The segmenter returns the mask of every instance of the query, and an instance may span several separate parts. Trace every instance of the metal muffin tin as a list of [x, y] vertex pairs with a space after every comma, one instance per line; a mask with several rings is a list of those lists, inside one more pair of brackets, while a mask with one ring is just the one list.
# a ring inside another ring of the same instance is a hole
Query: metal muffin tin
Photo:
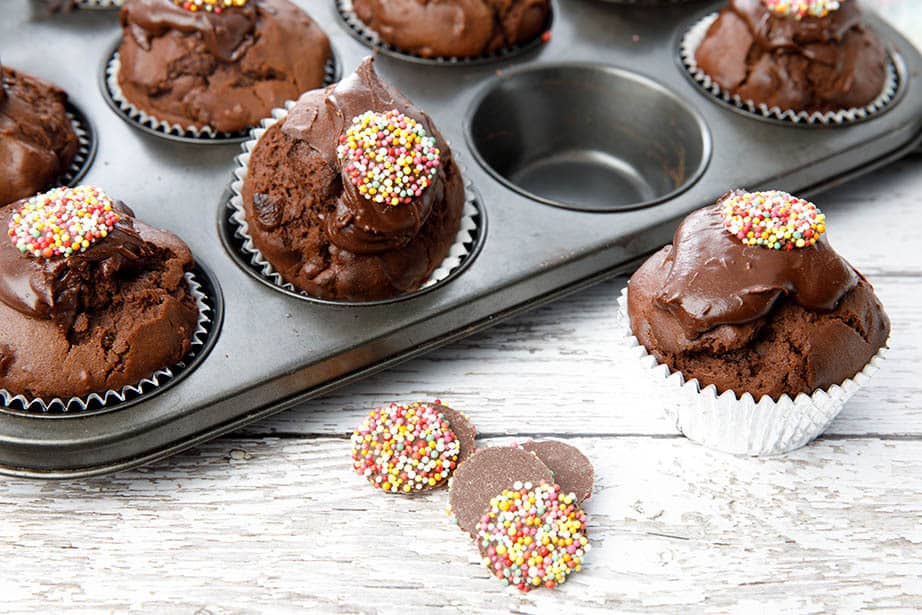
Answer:
[[[83, 11], [47, 16], [41, 2], [10, 4], [0, 27], [3, 62], [62, 85], [97, 126], [99, 152], [85, 179], [128, 203], [145, 222], [177, 232], [218, 279], [225, 299], [224, 322], [211, 352], [183, 380], [154, 396], [118, 411], [53, 420], [0, 412], [0, 472], [31, 477], [78, 477], [115, 471], [159, 459], [299, 403], [610, 276], [630, 272], [645, 255], [668, 242], [677, 223], [688, 212], [710, 202], [730, 187], [779, 188], [807, 196], [885, 164], [914, 149], [922, 140], [922, 56], [891, 27], [871, 14], [868, 18], [904, 69], [898, 98], [874, 119], [845, 127], [805, 128], [757, 121], [710, 99], [686, 78], [677, 59], [677, 44], [683, 30], [722, 2], [633, 8], [596, 0], [565, 0], [556, 4], [551, 40], [532, 54], [488, 65], [432, 66], [381, 56], [376, 69], [431, 114], [460, 157], [489, 215], [490, 227], [480, 252], [465, 271], [433, 291], [384, 305], [339, 307], [301, 301], [258, 282], [227, 253], [216, 224], [239, 150], [234, 144], [199, 147], [165, 140], [130, 127], [111, 111], [96, 88], [98, 66], [119, 29], [115, 12]], [[333, 2], [298, 0], [330, 35], [347, 75], [369, 51], [341, 27]], [[473, 108], [499, 95], [493, 113], [505, 113], [501, 126]], [[527, 196], [537, 190], [560, 207]]]

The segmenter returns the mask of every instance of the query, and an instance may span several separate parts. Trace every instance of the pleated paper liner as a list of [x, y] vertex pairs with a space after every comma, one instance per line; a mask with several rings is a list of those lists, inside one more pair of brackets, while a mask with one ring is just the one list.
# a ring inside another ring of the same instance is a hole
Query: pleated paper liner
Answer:
[[65, 106], [66, 113], [78, 138], [78, 150], [73, 160], [66, 171], [58, 179], [56, 185], [76, 187], [88, 171], [95, 157], [98, 143], [95, 128], [88, 118], [78, 107], [68, 100]]
[[250, 155], [258, 140], [268, 128], [286, 117], [295, 101], [289, 101], [284, 108], [275, 109], [271, 118], [264, 119], [261, 127], [252, 130], [251, 138], [242, 145], [243, 153], [235, 159], [237, 165], [219, 215], [222, 240], [229, 253], [243, 270], [270, 287], [302, 300], [329, 305], [346, 306], [370, 306], [388, 304], [413, 298], [446, 284], [457, 276], [475, 259], [481, 248], [486, 234], [486, 214], [479, 197], [468, 179], [462, 174], [465, 190], [465, 200], [460, 227], [448, 254], [442, 263], [419, 289], [390, 298], [370, 301], [340, 301], [317, 298], [297, 289], [283, 278], [262, 255], [253, 243], [250, 235], [242, 198], [243, 185], [247, 174]]
[[760, 456], [783, 454], [804, 446], [818, 437], [827, 429], [846, 403], [880, 368], [888, 351], [887, 345], [881, 348], [862, 371], [838, 384], [811, 394], [800, 393], [793, 398], [784, 394], [776, 401], [766, 396], [756, 401], [750, 393], [737, 394], [733, 390], [718, 394], [715, 385], [702, 387], [697, 379], [686, 380], [682, 374], [657, 361], [633, 335], [627, 305], [628, 289], [624, 289], [619, 297], [616, 326], [619, 330], [621, 344], [638, 362], [654, 388], [665, 413], [677, 430], [691, 440], [710, 448], [737, 455]]
[[[178, 142], [200, 144], [218, 144], [239, 143], [248, 140], [251, 128], [235, 132], [221, 132], [211, 127], [182, 126], [159, 119], [140, 109], [126, 99], [118, 83], [118, 76], [120, 68], [120, 60], [118, 51], [120, 39], [105, 57], [100, 77], [100, 88], [106, 101], [122, 120], [142, 131], [164, 139]], [[331, 50], [331, 56], [326, 65], [323, 87], [333, 84], [340, 79], [341, 66], [335, 50]]]
[[711, 13], [698, 21], [686, 31], [680, 42], [679, 51], [680, 60], [688, 76], [702, 91], [716, 100], [755, 118], [784, 123], [806, 126], [841, 126], [869, 119], [885, 110], [895, 99], [901, 85], [900, 73], [892, 55], [888, 54], [885, 84], [883, 90], [872, 102], [865, 106], [822, 113], [785, 109], [755, 102], [727, 92], [707, 75], [697, 64], [695, 54], [710, 27], [717, 18], [718, 13]]
[[126, 0], [74, 0], [74, 7], [79, 9], [94, 10], [109, 10], [122, 8]]
[[91, 394], [81, 397], [44, 399], [29, 397], [0, 388], [0, 412], [39, 418], [56, 418], [79, 417], [122, 409], [140, 402], [163, 391], [179, 382], [192, 371], [207, 355], [216, 340], [223, 316], [223, 302], [213, 275], [198, 264], [185, 276], [198, 308], [198, 319], [189, 350], [180, 362], [172, 366], [158, 370], [140, 382], [114, 390]]
[[491, 53], [475, 57], [425, 57], [404, 51], [383, 41], [377, 33], [369, 27], [354, 13], [352, 0], [333, 0], [337, 14], [349, 34], [359, 42], [384, 55], [407, 61], [424, 64], [442, 66], [471, 66], [499, 62], [537, 50], [548, 42], [553, 23], [553, 3], [551, 3], [547, 22], [541, 34], [530, 40], [521, 44], [501, 49]]

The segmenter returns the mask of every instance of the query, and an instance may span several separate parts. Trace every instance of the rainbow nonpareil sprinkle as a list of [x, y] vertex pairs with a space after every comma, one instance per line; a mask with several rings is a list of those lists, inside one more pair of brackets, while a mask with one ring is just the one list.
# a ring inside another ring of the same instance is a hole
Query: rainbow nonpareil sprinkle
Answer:
[[363, 476], [375, 487], [388, 492], [407, 494], [421, 491], [439, 486], [447, 480], [456, 466], [461, 451], [459, 441], [442, 412], [425, 403], [418, 402], [407, 405], [390, 404], [386, 407], [374, 409], [354, 432], [351, 439], [353, 467], [357, 473]]
[[578, 506], [575, 494], [563, 494], [558, 485], [544, 484], [535, 487], [530, 483], [518, 482], [491, 500], [490, 509], [478, 523], [476, 540], [483, 556], [483, 562], [495, 576], [507, 584], [526, 592], [541, 586], [552, 588], [564, 582], [570, 574], [581, 569], [583, 558], [590, 547], [586, 533], [586, 515]]
[[8, 226], [8, 235], [15, 246], [21, 252], [37, 258], [67, 257], [84, 251], [98, 241], [108, 236], [121, 217], [114, 211], [112, 200], [98, 188], [91, 186], [80, 186], [72, 188], [56, 188], [28, 199], [11, 215]]
[[841, 1], [837, 0], [762, 0], [763, 4], [771, 11], [777, 15], [792, 17], [799, 20], [805, 17], [825, 17], [831, 12], [838, 10], [841, 6]]
[[817, 242], [822, 234], [826, 232], [826, 216], [812, 203], [781, 191], [769, 191], [765, 192], [739, 192], [733, 193], [720, 203], [724, 219], [725, 228], [747, 246], [759, 246], [776, 250], [790, 250], [812, 246]]
[[441, 161], [440, 154], [435, 138], [429, 135], [420, 123], [396, 110], [391, 110], [385, 113], [366, 112], [354, 118], [345, 134], [341, 136], [337, 150], [338, 159], [343, 163], [343, 172], [363, 197], [374, 202], [392, 206], [409, 203], [416, 198], [432, 183]]
[[190, 12], [212, 12], [216, 14], [222, 13], [224, 9], [234, 8], [238, 8], [246, 6], [249, 0], [173, 0], [174, 4]]

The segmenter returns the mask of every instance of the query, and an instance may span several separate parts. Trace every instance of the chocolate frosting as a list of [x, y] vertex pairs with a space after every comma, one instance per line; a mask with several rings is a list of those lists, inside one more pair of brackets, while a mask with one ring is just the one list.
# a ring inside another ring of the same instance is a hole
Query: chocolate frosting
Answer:
[[50, 187], [68, 169], [79, 149], [79, 141], [65, 107], [67, 96], [64, 91], [51, 84], [30, 75], [5, 67], [0, 67], [3, 85], [0, 89], [0, 206], [31, 195]]
[[846, 294], [858, 284], [858, 276], [849, 264], [830, 247], [824, 234], [814, 246], [785, 251], [745, 245], [724, 228], [720, 202], [740, 190], [722, 196], [716, 204], [692, 213], [684, 220], [675, 233], [672, 250], [666, 253], [664, 267], [668, 271], [661, 290], [654, 298], [655, 304], [673, 314], [689, 339], [724, 324], [741, 324], [755, 321], [767, 315], [779, 298], [786, 296], [810, 311], [832, 311]]
[[880, 41], [864, 21], [858, 0], [848, 0], [824, 17], [806, 17], [799, 20], [793, 17], [773, 14], [760, 0], [730, 0], [710, 27], [695, 54], [698, 66], [725, 90], [744, 99], [784, 109], [826, 112], [868, 105], [882, 92], [886, 76], [886, 54]]
[[219, 14], [206, 11], [189, 12], [171, 0], [132, 0], [123, 7], [120, 16], [122, 26], [144, 50], [150, 51], [152, 38], [162, 35], [171, 30], [200, 34], [209, 52], [216, 57], [227, 62], [237, 61], [252, 43], [257, 19], [256, 0], [242, 7], [227, 8]]
[[549, 0], [353, 0], [355, 14], [384, 41], [403, 51], [426, 57], [476, 57], [532, 40], [545, 30], [550, 10]]
[[[165, 248], [191, 262], [191, 255], [185, 245], [173, 235], [150, 227], [133, 219], [133, 212], [123, 203], [115, 201], [115, 208], [122, 216], [108, 236], [96, 242], [83, 252], [68, 257], [38, 258], [21, 253], [6, 236], [0, 240], [0, 301], [19, 312], [36, 319], [53, 320], [64, 332], [71, 328], [79, 313], [101, 307], [108, 303], [117, 286], [110, 283], [133, 272], [142, 270], [162, 260]], [[5, 224], [21, 204], [21, 200], [9, 206], [3, 219]]]
[[336, 201], [334, 212], [326, 218], [326, 232], [333, 245], [357, 254], [375, 254], [404, 246], [416, 236], [430, 215], [434, 204], [444, 198], [445, 173], [443, 164], [429, 187], [410, 203], [393, 206], [379, 204], [362, 196], [344, 174], [336, 150], [340, 138], [355, 117], [369, 110], [382, 113], [394, 109], [418, 121], [435, 140], [443, 158], [450, 156], [447, 144], [428, 116], [378, 76], [373, 67], [373, 59], [369, 57], [361, 63], [354, 73], [329, 89], [305, 93], [290, 111], [282, 126], [282, 131], [290, 137], [304, 141], [342, 175], [343, 191]]

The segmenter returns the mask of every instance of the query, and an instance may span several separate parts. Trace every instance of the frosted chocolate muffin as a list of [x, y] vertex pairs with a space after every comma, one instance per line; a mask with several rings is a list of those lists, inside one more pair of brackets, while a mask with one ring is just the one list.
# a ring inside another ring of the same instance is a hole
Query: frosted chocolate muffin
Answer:
[[285, 281], [314, 297], [333, 300], [364, 301], [392, 297], [419, 288], [447, 255], [458, 231], [465, 201], [463, 181], [450, 149], [430, 118], [399, 92], [377, 76], [369, 57], [348, 77], [335, 86], [304, 93], [285, 118], [268, 129], [253, 148], [242, 193], [246, 219], [254, 245]]
[[357, 17], [380, 36], [381, 40], [404, 52], [425, 57], [477, 57], [533, 40], [545, 31], [550, 11], [550, 0], [353, 0], [353, 9]]
[[151, 116], [169, 123], [200, 128], [208, 126], [223, 132], [236, 132], [255, 125], [274, 108], [308, 90], [322, 86], [331, 50], [327, 37], [306, 13], [287, 0], [128, 0], [120, 13], [124, 37], [119, 49], [120, 65], [118, 83], [126, 100]]
[[887, 57], [882, 43], [866, 23], [857, 0], [813, 0], [802, 2], [771, 0], [730, 0], [710, 28], [694, 54], [698, 67], [727, 92], [740, 98], [784, 110], [826, 112], [863, 107], [874, 101], [883, 91], [887, 77]]
[[631, 278], [628, 289], [628, 309], [632, 333], [659, 362], [683, 374], [686, 380], [697, 378], [703, 387], [714, 384], [719, 392], [750, 393], [755, 399], [812, 392], [839, 384], [863, 369], [888, 339], [891, 324], [869, 282], [831, 248], [825, 235], [825, 217], [813, 204], [778, 191], [749, 193], [737, 189], [721, 197], [716, 204], [689, 214], [676, 231], [673, 242], [649, 258]]
[[0, 217], [7, 223], [8, 237], [0, 243], [0, 387], [15, 395], [44, 399], [80, 397], [137, 384], [158, 370], [177, 364], [189, 350], [199, 313], [184, 274], [194, 263], [189, 249], [176, 235], [150, 227], [136, 219], [127, 205], [109, 198], [97, 188], [83, 186], [75, 188], [60, 188], [2, 207]]
[[68, 170], [79, 150], [79, 140], [65, 108], [68, 95], [60, 88], [27, 74], [5, 67], [0, 67], [0, 173], [0, 206], [33, 195], [52, 186]]

